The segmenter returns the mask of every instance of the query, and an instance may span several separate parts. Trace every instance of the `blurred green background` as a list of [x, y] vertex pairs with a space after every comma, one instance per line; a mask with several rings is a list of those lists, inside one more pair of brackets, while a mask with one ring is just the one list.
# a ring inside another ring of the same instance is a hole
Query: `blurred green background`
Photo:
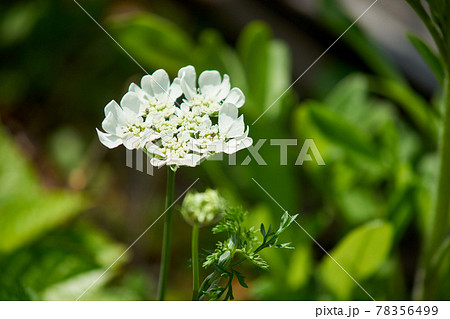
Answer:
[[[288, 165], [280, 165], [280, 148], [266, 143], [260, 150], [267, 165], [258, 166], [253, 159], [249, 165], [227, 166], [227, 160], [206, 162], [195, 168], [182, 168], [177, 172], [176, 193], [180, 194], [199, 176], [195, 189], [215, 188], [249, 211], [249, 224], [257, 226], [262, 222], [277, 225], [283, 211], [254, 184], [253, 177], [291, 214], [299, 213], [300, 224], [377, 300], [410, 300], [437, 172], [436, 138], [439, 127], [442, 69], [419, 38], [410, 35], [411, 45], [406, 36], [407, 29], [426, 39], [430, 38], [418, 20], [404, 2], [378, 4], [355, 26], [250, 129], [252, 139], [296, 138], [299, 145], [288, 148]], [[139, 83], [144, 73], [73, 1], [31, 0], [0, 2], [0, 300], [74, 300], [164, 211], [165, 169], [160, 169], [152, 177], [125, 166], [125, 148], [107, 150], [98, 140], [95, 129], [101, 126], [104, 106], [112, 99], [119, 101], [131, 82]], [[242, 110], [249, 125], [369, 6], [372, 1], [226, 1], [198, 0], [180, 1], [96, 1], [79, 2], [149, 73], [163, 67], [173, 78], [179, 68], [192, 63], [199, 71], [213, 68], [230, 75], [233, 86], [241, 87], [248, 100]], [[245, 263], [249, 290], [236, 286], [235, 297], [239, 300], [369, 300], [368, 296], [295, 224], [282, 237], [296, 246], [294, 251], [275, 250], [264, 254], [272, 268], [267, 272]], [[159, 222], [83, 296], [83, 300], [154, 300], [156, 293], [163, 222]], [[167, 300], [189, 300], [191, 294], [190, 227], [177, 212], [174, 216], [171, 270]], [[294, 166], [304, 140], [313, 138], [327, 166], [317, 166], [315, 161]], [[450, 259], [448, 254], [436, 272], [442, 280], [434, 295], [436, 299], [450, 299]], [[216, 240], [207, 227], [200, 232], [200, 248], [213, 249]], [[246, 149], [237, 155], [238, 164], [249, 154]], [[414, 46], [422, 50], [423, 61]]]

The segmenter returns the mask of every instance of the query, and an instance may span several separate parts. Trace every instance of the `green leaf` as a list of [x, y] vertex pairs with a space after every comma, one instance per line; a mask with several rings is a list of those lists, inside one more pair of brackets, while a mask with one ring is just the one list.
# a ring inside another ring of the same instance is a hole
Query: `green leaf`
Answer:
[[266, 234], [265, 228], [263, 223], [261, 223], [260, 230], [261, 233], [265, 240]]
[[10, 7], [6, 12], [2, 12], [2, 16], [0, 20], [0, 45], [11, 45], [21, 41], [26, 38], [30, 34], [34, 27], [45, 11], [47, 3], [28, 2], [26, 3], [20, 3]]
[[[74, 300], [107, 268], [122, 254], [126, 247], [112, 241], [102, 232], [92, 226], [83, 224], [78, 224], [51, 232], [33, 243], [0, 259], [0, 282], [12, 280], [23, 286], [26, 291], [34, 292], [45, 300]], [[115, 269], [111, 269], [105, 277], [98, 284], [98, 288], [115, 274]], [[117, 263], [121, 264], [127, 260], [127, 254]], [[30, 296], [22, 296], [21, 299], [30, 299]], [[8, 293], [15, 291], [8, 289]]]
[[191, 55], [194, 48], [193, 42], [189, 35], [180, 28], [169, 21], [155, 15], [141, 13], [127, 18], [119, 17], [110, 20], [110, 24], [113, 32], [116, 36], [119, 43], [138, 61], [145, 67], [156, 69], [162, 66], [171, 74], [176, 74], [178, 69], [193, 62]]
[[216, 263], [211, 264], [215, 267], [213, 268], [216, 268], [217, 271], [223, 275], [224, 274], [228, 275], [230, 274], [224, 267], [223, 268], [220, 264]]
[[281, 112], [284, 99], [288, 96], [287, 91], [284, 95], [285, 90], [289, 87], [292, 82], [291, 79], [291, 60], [289, 48], [284, 42], [276, 40], [269, 41], [268, 50], [267, 84], [265, 92], [266, 96], [263, 107], [265, 108], [271, 106], [270, 112], [265, 115], [273, 117]]
[[430, 143], [434, 143], [438, 135], [438, 117], [436, 112], [424, 98], [407, 86], [399, 82], [384, 78], [371, 78], [371, 90], [375, 93], [379, 94], [392, 100], [398, 104], [410, 117], [414, 123], [422, 132], [426, 134], [429, 139]]
[[241, 273], [234, 270], [235, 271], [233, 271], [236, 276], [238, 280], [238, 281], [242, 287], [248, 288], [248, 286], [245, 282], [245, 278], [246, 276]]
[[311, 275], [313, 263], [313, 259], [311, 249], [309, 245], [302, 244], [304, 245], [297, 245], [296, 250], [292, 253], [292, 257], [290, 258], [286, 274], [286, 282], [289, 288], [293, 290], [299, 289], [307, 284], [308, 280], [311, 280]]
[[375, 162], [379, 161], [379, 156], [376, 148], [373, 144], [369, 135], [362, 131], [335, 112], [322, 105], [318, 102], [312, 101], [308, 101], [303, 104], [299, 111], [297, 124], [301, 127], [305, 124], [303, 121], [308, 121], [307, 124], [312, 126], [330, 143], [352, 152], [365, 158]]
[[63, 223], [87, 207], [87, 202], [82, 194], [59, 190], [47, 190], [42, 187], [32, 167], [12, 142], [7, 134], [0, 127], [0, 234], [2, 234], [0, 241], [0, 252], [8, 253], [30, 242], [49, 230]]
[[244, 30], [239, 37], [237, 47], [247, 76], [248, 84], [248, 93], [254, 102], [255, 108], [257, 107], [260, 112], [265, 106], [266, 99], [265, 94], [267, 88], [268, 78], [269, 41], [271, 37], [271, 32], [269, 27], [263, 22], [251, 22]]
[[12, 251], [33, 240], [45, 232], [64, 222], [81, 211], [86, 207], [83, 197], [79, 194], [74, 194], [58, 191], [54, 191], [50, 193], [44, 192], [38, 196], [32, 196], [28, 197], [24, 194], [20, 203], [17, 198], [2, 205], [2, 211], [0, 214], [0, 232], [2, 235], [0, 242], [0, 251], [7, 252]]
[[[349, 275], [359, 282], [370, 277], [377, 271], [388, 256], [392, 245], [393, 237], [393, 229], [390, 223], [377, 220], [366, 224], [355, 229], [345, 236], [339, 243], [330, 253], [335, 261], [327, 256], [322, 260], [319, 271], [321, 281], [336, 298], [343, 300], [351, 298], [351, 294], [356, 285]], [[340, 265], [349, 274], [347, 274], [338, 266]]]
[[351, 122], [355, 124], [363, 119], [367, 118], [368, 100], [368, 84], [367, 77], [361, 74], [352, 74], [340, 81], [326, 97], [323, 103], [328, 106], [336, 112], [344, 117]]
[[375, 198], [372, 190], [368, 190], [361, 187], [353, 187], [342, 190], [336, 199], [337, 203], [345, 218], [349, 223], [351, 225], [357, 225], [372, 219], [377, 216], [377, 214], [382, 206]]
[[440, 83], [443, 83], [444, 77], [444, 69], [441, 62], [439, 58], [429, 47], [421, 38], [413, 34], [409, 33], [408, 32], [407, 36], [409, 40], [419, 53], [434, 73]]

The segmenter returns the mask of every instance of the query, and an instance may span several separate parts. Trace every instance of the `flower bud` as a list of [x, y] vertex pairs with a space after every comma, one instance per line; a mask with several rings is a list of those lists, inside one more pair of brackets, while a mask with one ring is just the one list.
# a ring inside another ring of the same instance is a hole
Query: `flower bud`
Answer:
[[198, 224], [200, 227], [209, 225], [215, 223], [220, 219], [221, 215], [225, 208], [225, 201], [216, 190], [208, 189], [204, 193], [190, 192], [186, 195], [181, 208], [181, 212], [185, 220], [191, 225]]

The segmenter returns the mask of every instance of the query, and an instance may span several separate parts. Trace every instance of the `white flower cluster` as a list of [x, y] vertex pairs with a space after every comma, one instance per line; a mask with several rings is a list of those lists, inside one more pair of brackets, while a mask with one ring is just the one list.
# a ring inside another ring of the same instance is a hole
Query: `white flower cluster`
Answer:
[[109, 148], [114, 148], [122, 144], [128, 149], [143, 149], [151, 158], [150, 163], [154, 166], [160, 167], [164, 165], [175, 166], [196, 166], [204, 159], [217, 153], [223, 153], [231, 154], [252, 145], [252, 140], [248, 135], [248, 130], [245, 126], [243, 115], [238, 116], [238, 109], [245, 103], [245, 97], [240, 89], [231, 87], [228, 75], [224, 75], [223, 80], [218, 71], [205, 71], [200, 74], [198, 81], [199, 87], [196, 86], [197, 78], [195, 68], [190, 65], [179, 70], [177, 78], [171, 83], [168, 74], [163, 70], [157, 70], [151, 75], [144, 76], [141, 81], [141, 87], [133, 83], [129, 86], [129, 91], [124, 95], [119, 105], [115, 101], [111, 101], [105, 108], [105, 119], [101, 125], [106, 133], [97, 130], [100, 141]]

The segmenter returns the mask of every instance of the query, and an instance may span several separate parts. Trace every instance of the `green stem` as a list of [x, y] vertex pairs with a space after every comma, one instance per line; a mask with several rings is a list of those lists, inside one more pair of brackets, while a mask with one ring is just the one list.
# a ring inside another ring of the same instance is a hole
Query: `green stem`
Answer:
[[449, 71], [447, 72], [445, 82], [445, 93], [444, 126], [441, 139], [440, 148], [440, 166], [438, 186], [436, 203], [434, 215], [432, 217], [429, 236], [428, 252], [427, 259], [431, 258], [433, 254], [444, 240], [448, 229], [448, 217], [450, 210], [450, 200], [449, 196], [450, 192], [450, 77]]
[[199, 226], [198, 224], [194, 224], [192, 230], [192, 259], [193, 281], [193, 295], [192, 300], [198, 300], [199, 294], [198, 296], [199, 286], [199, 267], [198, 248]]
[[172, 207], [174, 195], [175, 173], [170, 167], [167, 167], [167, 174], [166, 197], [166, 201], [165, 205], [166, 209], [165, 218], [163, 238], [162, 251], [160, 270], [159, 284], [158, 289], [158, 300], [163, 301], [165, 297], [170, 260], [170, 251], [171, 231], [171, 227]]
[[422, 269], [419, 274], [420, 278], [419, 286], [415, 298], [420, 299], [431, 300], [435, 291], [437, 276], [432, 274], [434, 268], [432, 261], [434, 255], [444, 241], [449, 228], [450, 198], [449, 199], [450, 189], [450, 72], [447, 70], [445, 80], [444, 108], [443, 129], [440, 142], [440, 165], [435, 206], [433, 213], [430, 220], [424, 254]]

